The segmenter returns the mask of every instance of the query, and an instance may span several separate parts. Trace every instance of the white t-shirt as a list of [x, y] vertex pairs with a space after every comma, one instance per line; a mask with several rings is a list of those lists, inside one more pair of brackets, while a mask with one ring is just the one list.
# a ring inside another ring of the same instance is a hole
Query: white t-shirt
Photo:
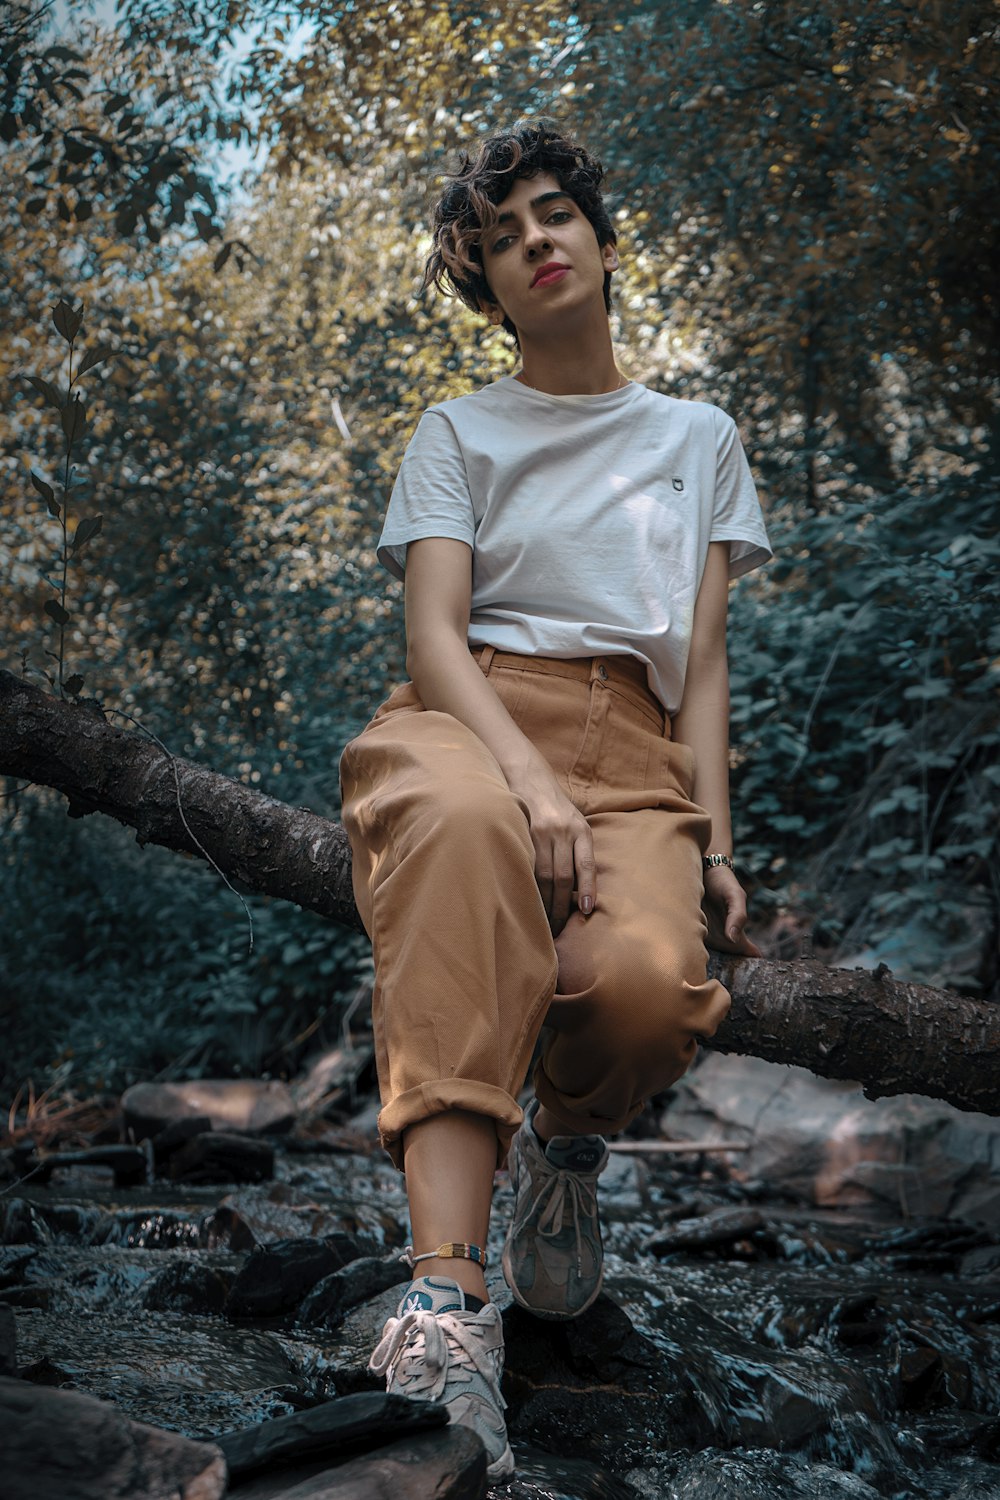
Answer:
[[479, 390], [427, 409], [403, 457], [378, 545], [378, 557], [398, 578], [404, 575], [407, 543], [432, 536], [458, 539], [474, 550], [469, 645], [561, 658], [628, 653], [646, 663], [649, 686], [671, 715], [681, 702], [694, 607], [711, 540], [730, 543], [730, 577], [737, 577], [771, 557], [760, 504], [734, 421], [714, 405], [663, 395], [635, 382], [606, 394], [552, 396], [506, 376]]

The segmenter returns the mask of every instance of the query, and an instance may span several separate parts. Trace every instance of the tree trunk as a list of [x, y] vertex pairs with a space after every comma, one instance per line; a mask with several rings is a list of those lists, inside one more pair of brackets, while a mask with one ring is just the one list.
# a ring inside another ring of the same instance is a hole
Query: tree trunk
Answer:
[[[135, 829], [138, 839], [208, 859], [228, 877], [264, 894], [286, 899], [346, 926], [362, 928], [352, 896], [350, 847], [342, 827], [314, 813], [279, 802], [232, 779], [170, 755], [141, 734], [115, 729], [95, 702], [66, 703], [5, 672], [0, 672], [0, 773], [51, 787], [68, 797], [70, 817], [102, 812]], [[734, 998], [731, 1014], [710, 1043], [714, 1048], [804, 1066], [822, 1076], [861, 1081], [869, 1098], [910, 1091], [946, 1100], [964, 1109], [1000, 1114], [1000, 1008], [892, 978], [888, 971], [837, 970], [811, 960], [789, 963], [711, 955], [711, 972], [725, 983]]]

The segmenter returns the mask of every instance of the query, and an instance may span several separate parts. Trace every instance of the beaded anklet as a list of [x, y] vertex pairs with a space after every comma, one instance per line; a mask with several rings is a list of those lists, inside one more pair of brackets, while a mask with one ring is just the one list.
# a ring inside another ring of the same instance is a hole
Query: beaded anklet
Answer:
[[419, 1261], [438, 1258], [443, 1259], [455, 1258], [466, 1259], [477, 1263], [485, 1270], [487, 1266], [487, 1252], [477, 1245], [466, 1242], [450, 1242], [440, 1245], [436, 1250], [418, 1255], [413, 1255], [413, 1246], [407, 1246], [399, 1258], [413, 1269]]

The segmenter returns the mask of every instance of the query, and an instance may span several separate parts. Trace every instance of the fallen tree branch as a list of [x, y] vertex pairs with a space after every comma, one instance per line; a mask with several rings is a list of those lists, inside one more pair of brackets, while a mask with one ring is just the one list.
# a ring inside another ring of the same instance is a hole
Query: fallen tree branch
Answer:
[[[140, 844], [149, 842], [211, 860], [227, 876], [256, 891], [290, 901], [341, 924], [361, 930], [352, 892], [350, 847], [343, 827], [305, 809], [292, 807], [201, 766], [169, 756], [143, 736], [112, 727], [96, 703], [66, 703], [5, 672], [0, 672], [0, 773], [54, 788], [67, 797], [71, 817], [101, 812], [135, 829]], [[1000, 1115], [1000, 1008], [942, 991], [894, 980], [887, 971], [834, 970], [812, 960], [789, 963], [712, 954], [710, 971], [727, 985], [734, 999], [730, 1015], [709, 1045], [718, 1050], [752, 1054], [775, 1062], [799, 1064], [822, 1076], [860, 1081], [870, 1098], [910, 1091], [946, 1100], [962, 1108]]]

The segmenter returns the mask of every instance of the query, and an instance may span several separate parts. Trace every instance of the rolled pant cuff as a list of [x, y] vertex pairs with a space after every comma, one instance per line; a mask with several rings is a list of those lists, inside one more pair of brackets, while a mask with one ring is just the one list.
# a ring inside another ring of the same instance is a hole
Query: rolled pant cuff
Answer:
[[523, 1118], [523, 1111], [511, 1095], [499, 1087], [471, 1079], [450, 1078], [429, 1081], [404, 1092], [383, 1109], [378, 1118], [379, 1139], [398, 1170], [404, 1171], [402, 1135], [407, 1128], [440, 1114], [460, 1110], [494, 1119], [497, 1131], [497, 1167], [504, 1165], [511, 1140]]

